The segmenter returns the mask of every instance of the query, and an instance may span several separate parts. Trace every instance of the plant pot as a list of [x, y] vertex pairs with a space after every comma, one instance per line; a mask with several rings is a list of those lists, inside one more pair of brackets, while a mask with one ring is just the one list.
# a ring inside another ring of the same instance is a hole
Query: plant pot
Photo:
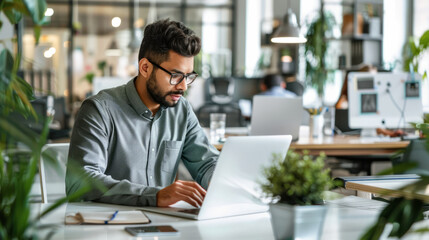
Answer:
[[280, 203], [270, 204], [271, 222], [275, 238], [278, 239], [319, 239], [321, 235], [327, 207], [323, 205], [295, 206]]

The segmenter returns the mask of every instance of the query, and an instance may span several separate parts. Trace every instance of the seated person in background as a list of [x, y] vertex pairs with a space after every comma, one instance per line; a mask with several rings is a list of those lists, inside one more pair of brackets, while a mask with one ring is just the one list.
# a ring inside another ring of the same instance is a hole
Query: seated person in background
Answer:
[[[66, 182], [66, 191], [69, 195], [82, 189], [82, 180], [73, 176], [70, 171], [70, 166], [77, 165], [81, 167], [91, 180], [96, 180], [107, 188], [106, 193], [94, 189], [83, 196], [83, 200], [126, 205], [166, 207], [180, 201], [184, 201], [196, 207], [201, 206], [218, 158], [219, 153], [209, 142], [195, 115], [189, 102], [181, 96], [198, 75], [194, 71], [194, 58], [199, 52], [201, 48], [200, 38], [191, 30], [179, 22], [165, 19], [146, 26], [139, 54], [139, 71], [137, 76], [125, 85], [105, 90], [84, 101], [75, 122], [70, 144]], [[196, 182], [190, 181], [175, 181], [179, 160], [183, 162]]]
[[263, 92], [257, 95], [275, 96], [292, 97], [298, 96], [294, 93], [285, 89], [286, 85], [286, 83], [281, 75], [275, 74], [269, 74], [264, 77], [261, 82], [260, 87], [260, 88]]

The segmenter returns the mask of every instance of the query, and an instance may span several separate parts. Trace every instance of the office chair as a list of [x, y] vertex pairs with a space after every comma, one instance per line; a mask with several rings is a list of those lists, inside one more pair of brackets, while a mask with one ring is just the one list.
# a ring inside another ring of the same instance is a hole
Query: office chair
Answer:
[[301, 82], [297, 81], [293, 81], [291, 82], [287, 82], [286, 85], [286, 90], [288, 90], [294, 93], [298, 96], [302, 96], [304, 92], [304, 86]]
[[234, 79], [230, 77], [217, 77], [215, 78], [210, 78], [206, 81], [208, 85], [208, 94], [209, 98], [208, 101], [209, 101], [220, 104], [225, 104], [229, 103], [233, 101], [235, 88]]
[[406, 148], [404, 153], [402, 157], [392, 158], [392, 165], [395, 167], [402, 163], [416, 163], [417, 165], [416, 167], [405, 171], [400, 172], [398, 171], [394, 174], [422, 174], [429, 175], [429, 152], [426, 148], [426, 139], [415, 139], [410, 141], [409, 145]]
[[197, 116], [202, 127], [210, 127], [210, 113], [226, 113], [226, 127], [240, 127], [245, 126], [245, 121], [238, 104], [233, 103], [225, 104], [210, 103], [206, 103], [197, 110]]
[[58, 143], [56, 144], [46, 144], [42, 149], [42, 154], [39, 165], [40, 185], [41, 187], [42, 203], [48, 203], [48, 192], [51, 197], [58, 199], [66, 196], [65, 189], [65, 183], [66, 167], [68, 155], [69, 147], [69, 143]]

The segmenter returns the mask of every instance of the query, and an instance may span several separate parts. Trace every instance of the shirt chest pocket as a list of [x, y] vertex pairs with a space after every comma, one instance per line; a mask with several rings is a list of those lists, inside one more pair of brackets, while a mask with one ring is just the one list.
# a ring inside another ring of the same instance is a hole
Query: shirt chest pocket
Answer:
[[162, 163], [162, 171], [169, 172], [173, 172], [177, 162], [180, 158], [181, 149], [183, 141], [164, 141], [164, 151]]

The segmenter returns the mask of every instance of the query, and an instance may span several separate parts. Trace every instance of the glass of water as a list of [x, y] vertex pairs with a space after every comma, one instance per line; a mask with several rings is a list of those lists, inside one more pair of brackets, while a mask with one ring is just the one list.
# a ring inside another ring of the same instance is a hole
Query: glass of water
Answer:
[[224, 113], [211, 113], [210, 116], [210, 139], [211, 143], [216, 143], [223, 142], [225, 137], [226, 116], [226, 114]]

